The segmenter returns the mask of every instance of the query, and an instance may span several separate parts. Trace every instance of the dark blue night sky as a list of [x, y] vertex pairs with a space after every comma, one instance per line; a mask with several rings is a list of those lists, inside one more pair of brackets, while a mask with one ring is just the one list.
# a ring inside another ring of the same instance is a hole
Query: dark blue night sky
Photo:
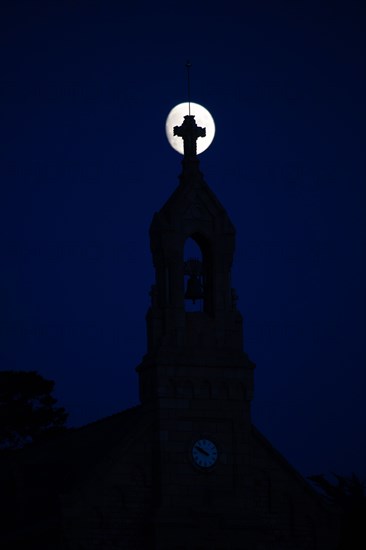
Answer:
[[183, 9], [145, 11], [143, 2], [129, 15], [121, 2], [14, 2], [1, 3], [1, 164], [0, 213], [1, 369], [35, 370], [56, 382], [56, 398], [70, 413], [70, 425], [81, 425], [138, 403], [137, 366], [146, 350], [145, 318], [153, 276], [148, 234], [150, 220], [177, 186], [181, 158], [168, 144], [163, 126], [172, 106], [187, 99], [185, 61], [191, 59], [191, 99], [205, 106], [214, 116], [217, 132], [212, 146], [199, 157], [205, 179], [229, 213], [238, 233], [233, 279], [244, 320], [245, 349], [256, 364], [253, 422], [303, 475], [332, 472], [366, 476], [365, 343], [366, 326], [365, 301], [365, 17], [363, 2], [244, 2], [228, 4], [226, 14], [205, 3], [185, 4]]

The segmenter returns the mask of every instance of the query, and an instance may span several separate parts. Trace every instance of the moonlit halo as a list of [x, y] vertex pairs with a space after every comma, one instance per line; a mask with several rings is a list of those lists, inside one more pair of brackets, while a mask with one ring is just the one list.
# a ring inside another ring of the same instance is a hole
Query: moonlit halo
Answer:
[[[213, 118], [207, 109], [196, 103], [190, 102], [190, 114], [194, 116], [197, 126], [206, 128], [206, 136], [197, 138], [197, 154], [204, 152], [210, 145], [214, 139], [215, 131], [215, 124]], [[173, 135], [173, 128], [176, 126], [181, 126], [184, 121], [184, 116], [189, 114], [189, 102], [185, 102], [175, 106], [170, 112], [167, 118], [165, 127], [167, 139], [172, 147], [178, 152], [183, 155], [184, 153], [183, 144], [183, 140], [181, 137]]]

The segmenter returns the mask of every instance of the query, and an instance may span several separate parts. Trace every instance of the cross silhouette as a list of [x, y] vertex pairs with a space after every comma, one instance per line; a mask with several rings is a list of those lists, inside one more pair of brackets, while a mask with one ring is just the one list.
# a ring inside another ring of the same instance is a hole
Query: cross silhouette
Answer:
[[184, 157], [188, 159], [196, 158], [197, 152], [197, 141], [198, 137], [206, 137], [206, 128], [198, 127], [196, 123], [193, 115], [184, 115], [184, 123], [180, 126], [175, 126], [173, 130], [173, 134], [177, 136], [182, 137], [184, 146]]

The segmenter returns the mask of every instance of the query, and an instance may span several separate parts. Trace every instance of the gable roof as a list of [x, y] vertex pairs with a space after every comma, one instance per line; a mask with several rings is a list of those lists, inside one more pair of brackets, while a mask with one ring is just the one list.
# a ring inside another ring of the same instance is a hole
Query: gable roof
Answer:
[[20, 468], [26, 471], [34, 478], [46, 479], [58, 486], [69, 484], [78, 477], [95, 466], [116, 447], [126, 444], [136, 431], [143, 418], [142, 407], [139, 405], [78, 428], [71, 428], [42, 442], [38, 442], [15, 451], [7, 451], [1, 454], [0, 461], [3, 466], [3, 472]]

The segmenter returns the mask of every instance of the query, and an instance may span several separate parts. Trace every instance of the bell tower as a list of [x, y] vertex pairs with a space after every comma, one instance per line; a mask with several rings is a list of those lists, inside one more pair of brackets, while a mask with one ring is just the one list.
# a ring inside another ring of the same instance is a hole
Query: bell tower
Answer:
[[[242, 317], [236, 306], [237, 298], [235, 290], [231, 286], [231, 273], [235, 244], [235, 229], [225, 210], [204, 180], [196, 153], [196, 139], [205, 135], [205, 129], [197, 127], [194, 116], [186, 115], [182, 126], [174, 128], [174, 134], [182, 136], [184, 143], [183, 169], [178, 187], [158, 213], [154, 215], [150, 228], [150, 241], [156, 278], [151, 290], [151, 306], [147, 315], [148, 351], [143, 364], [162, 363], [216, 365], [237, 365], [247, 370], [246, 391], [251, 394], [252, 381], [251, 376], [252, 367], [243, 351]], [[201, 259], [184, 257], [184, 249], [187, 238], [194, 240], [201, 252]], [[186, 305], [188, 300], [201, 302], [201, 311], [189, 311]], [[148, 397], [149, 390], [142, 388], [142, 400]]]
[[[195, 539], [198, 546], [203, 548], [215, 541], [223, 548], [232, 546], [223, 536], [222, 522], [236, 522], [241, 525], [245, 506], [251, 489], [251, 430], [250, 407], [253, 391], [253, 364], [243, 350], [242, 317], [237, 308], [237, 297], [230, 278], [235, 246], [235, 229], [227, 213], [205, 181], [200, 171], [196, 148], [197, 139], [205, 139], [205, 129], [197, 126], [194, 115], [188, 114], [181, 126], [174, 126], [174, 135], [183, 138], [184, 152], [179, 185], [161, 209], [154, 215], [150, 228], [150, 243], [155, 271], [155, 281], [151, 289], [151, 304], [147, 314], [147, 352], [138, 368], [141, 402], [155, 421], [155, 493], [157, 501], [157, 538], [160, 548], [178, 548], [174, 538], [176, 529]], [[190, 239], [194, 241], [199, 257], [184, 257], [185, 243]], [[189, 527], [182, 530], [182, 522], [188, 522]], [[210, 526], [207, 530], [202, 527], [202, 521]], [[190, 309], [190, 303], [199, 306]]]

